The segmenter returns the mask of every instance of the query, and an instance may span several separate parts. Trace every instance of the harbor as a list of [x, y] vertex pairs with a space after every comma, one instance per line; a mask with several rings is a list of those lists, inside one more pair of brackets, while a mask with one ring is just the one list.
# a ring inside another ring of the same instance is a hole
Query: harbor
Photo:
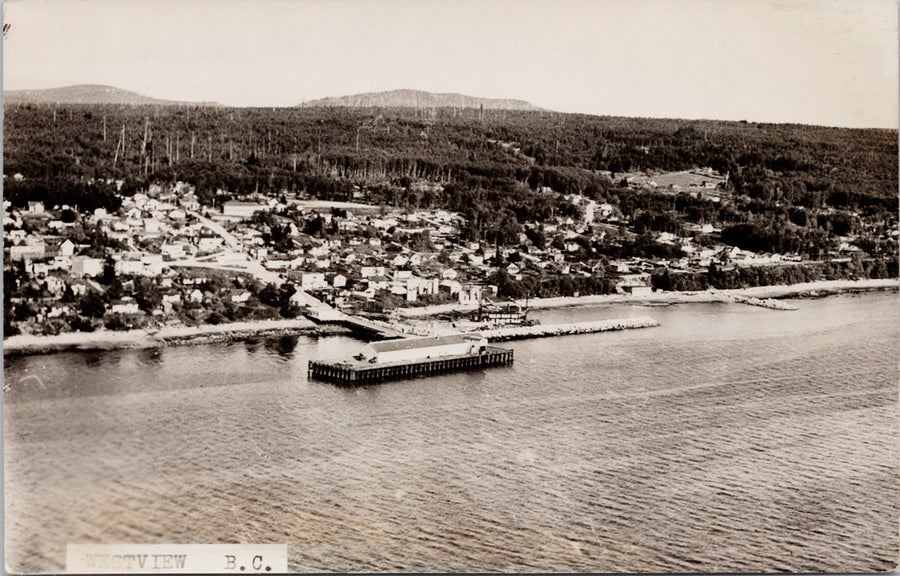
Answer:
[[656, 320], [646, 317], [636, 317], [561, 324], [539, 324], [507, 326], [474, 332], [394, 339], [370, 342], [353, 359], [334, 362], [308, 361], [308, 378], [343, 385], [366, 385], [392, 380], [511, 365], [513, 361], [513, 350], [490, 346], [487, 342], [495, 342], [642, 328], [660, 326]]

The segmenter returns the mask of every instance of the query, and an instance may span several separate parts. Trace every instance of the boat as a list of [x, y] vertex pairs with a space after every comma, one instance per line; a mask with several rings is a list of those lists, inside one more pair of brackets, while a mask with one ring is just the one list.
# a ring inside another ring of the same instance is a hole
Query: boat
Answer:
[[528, 310], [527, 306], [520, 306], [511, 302], [507, 302], [506, 306], [501, 306], [489, 303], [486, 305], [480, 302], [478, 310], [473, 313], [472, 322], [480, 325], [493, 327], [508, 326], [527, 326], [539, 324], [539, 321], [527, 319]]

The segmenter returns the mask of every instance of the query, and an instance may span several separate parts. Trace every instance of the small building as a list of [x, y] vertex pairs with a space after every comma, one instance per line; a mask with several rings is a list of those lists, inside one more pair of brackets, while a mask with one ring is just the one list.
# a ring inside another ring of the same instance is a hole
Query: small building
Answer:
[[236, 289], [230, 291], [230, 298], [231, 302], [236, 303], [246, 303], [250, 299], [251, 295], [250, 291], [246, 290]]
[[452, 334], [450, 335], [390, 340], [370, 343], [363, 348], [362, 353], [365, 358], [374, 359], [377, 363], [399, 362], [458, 355], [476, 354], [485, 350], [488, 342], [485, 337], [469, 334]]
[[313, 290], [325, 288], [329, 286], [325, 280], [325, 274], [317, 272], [309, 272], [301, 274], [301, 288], [304, 290]]
[[112, 302], [109, 310], [114, 313], [131, 314], [135, 314], [139, 312], [139, 305], [134, 301], [128, 298]]
[[76, 256], [72, 258], [72, 268], [71, 266], [72, 275], [78, 278], [86, 276], [94, 277], [102, 275], [105, 263], [102, 259], [83, 256]]
[[368, 278], [378, 276], [385, 276], [385, 266], [363, 266], [360, 270], [360, 276], [363, 278]]
[[197, 246], [199, 250], [205, 252], [214, 251], [223, 245], [224, 241], [220, 236], [212, 235], [203, 235], [199, 238]]
[[58, 250], [59, 255], [66, 256], [72, 256], [77, 246], [72, 240], [67, 238], [59, 245]]

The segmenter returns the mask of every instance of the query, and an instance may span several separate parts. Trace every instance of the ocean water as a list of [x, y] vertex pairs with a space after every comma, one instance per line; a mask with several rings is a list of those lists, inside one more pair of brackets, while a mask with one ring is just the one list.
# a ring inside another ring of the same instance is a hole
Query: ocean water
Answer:
[[898, 345], [900, 310], [896, 291], [795, 301], [801, 310], [785, 312], [734, 304], [700, 304], [648, 307], [622, 305], [534, 312], [544, 323], [648, 315], [662, 323], [658, 328], [506, 343], [515, 350], [514, 366], [349, 389], [306, 380], [307, 360], [350, 356], [364, 344], [348, 337], [290, 337], [187, 347], [5, 358], [4, 424], [5, 560], [12, 571], [57, 572], [65, 569], [65, 543], [286, 543], [292, 571], [876, 571], [894, 569], [900, 557], [900, 475], [898, 471]]

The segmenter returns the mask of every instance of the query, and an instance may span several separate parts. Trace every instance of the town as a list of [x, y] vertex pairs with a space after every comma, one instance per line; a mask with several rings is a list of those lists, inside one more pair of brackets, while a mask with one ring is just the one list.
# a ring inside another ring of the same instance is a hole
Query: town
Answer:
[[[95, 208], [91, 213], [69, 205], [48, 206], [37, 200], [17, 208], [4, 199], [5, 272], [5, 334], [51, 335], [73, 331], [156, 329], [165, 326], [186, 326], [295, 317], [328, 308], [388, 321], [399, 308], [451, 303], [461, 310], [472, 310], [487, 303], [550, 296], [625, 293], [639, 297], [657, 290], [705, 288], [691, 285], [690, 277], [732, 274], [734, 278], [748, 277], [760, 269], [793, 271], [810, 269], [800, 253], [755, 253], [720, 241], [722, 230], [710, 224], [689, 224], [681, 233], [636, 231], [641, 219], [624, 215], [617, 205], [576, 194], [561, 195], [548, 186], [539, 191], [571, 205], [569, 209], [549, 221], [521, 223], [512, 241], [468, 240], [461, 233], [468, 223], [462, 215], [443, 209], [402, 209], [359, 202], [320, 201], [304, 193], [253, 194], [212, 207], [201, 204], [192, 185], [179, 181], [173, 184], [154, 183], [130, 196], [116, 192], [118, 209]], [[685, 196], [719, 204], [731, 203], [725, 176], [707, 167], [675, 173], [617, 175], [623, 188], [666, 193], [674, 201]], [[860, 258], [859, 235], [841, 236], [821, 260], [840, 267]], [[659, 256], [633, 255], [607, 256], [602, 247], [641, 240], [652, 243]], [[897, 230], [882, 226], [877, 232], [896, 250]], [[403, 183], [414, 190], [441, 186], [424, 180]], [[365, 200], [367, 191], [356, 185], [352, 199]], [[108, 180], [104, 184], [120, 191], [123, 181]], [[869, 271], [872, 277], [891, 273], [886, 269]], [[20, 182], [26, 177], [17, 173], [10, 178]]]

